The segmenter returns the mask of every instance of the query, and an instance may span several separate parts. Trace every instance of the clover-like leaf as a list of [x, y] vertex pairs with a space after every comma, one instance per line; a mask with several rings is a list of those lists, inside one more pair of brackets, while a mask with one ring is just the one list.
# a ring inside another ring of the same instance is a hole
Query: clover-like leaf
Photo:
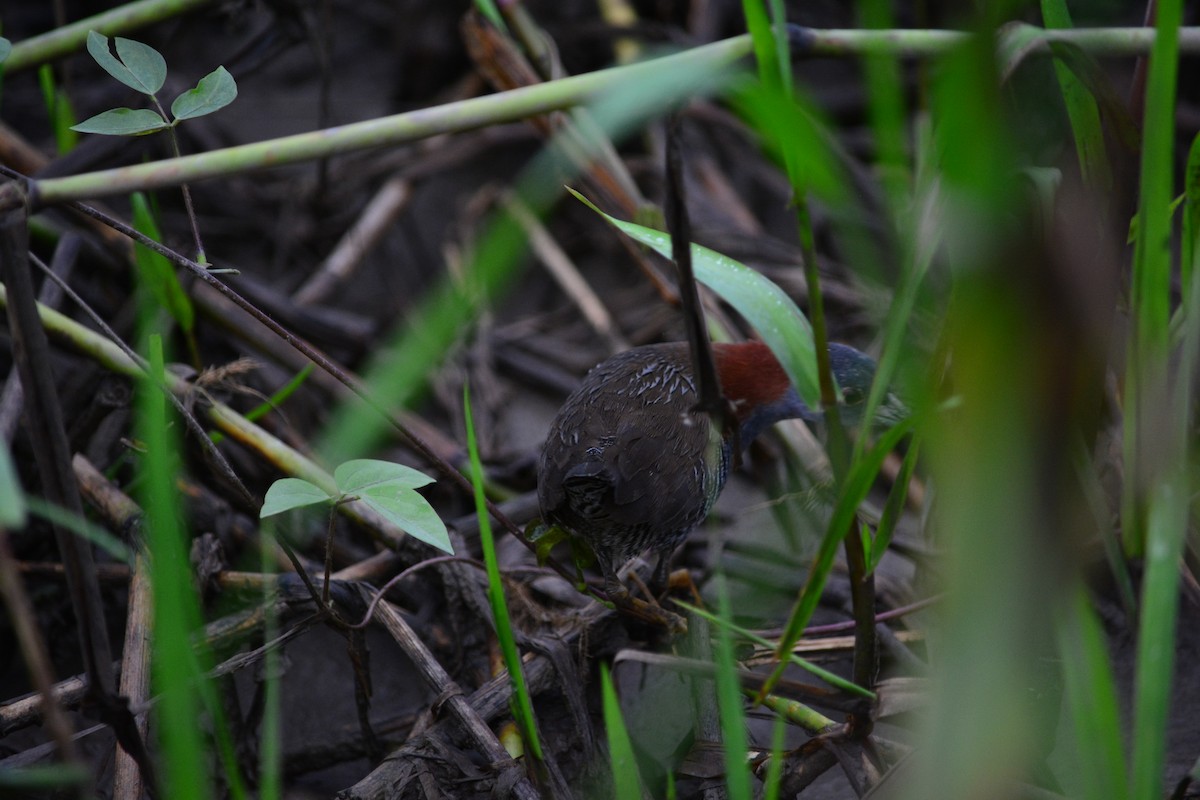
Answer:
[[117, 56], [113, 55], [109, 48], [108, 37], [93, 30], [88, 32], [87, 51], [105, 71], [124, 84], [144, 94], [152, 95], [160, 89], [165, 81], [167, 72], [165, 60], [159, 52], [148, 45], [132, 40], [116, 37], [115, 41]]
[[107, 135], [143, 135], [169, 128], [169, 124], [155, 111], [148, 109], [117, 108], [106, 111], [89, 118], [71, 127], [71, 130], [83, 133], [93, 133]]
[[267, 491], [260, 513], [260, 519], [290, 510], [320, 503], [328, 503], [333, 499], [326, 491], [307, 481], [295, 478], [285, 478], [275, 481]]
[[[818, 406], [820, 397], [814, 344], [810, 325], [796, 304], [775, 284], [760, 273], [722, 254], [693, 243], [691, 249], [695, 276], [732, 306], [753, 326], [781, 363], [801, 397], [812, 409]], [[580, 194], [568, 188], [573, 195], [623, 233], [668, 258], [672, 257], [670, 234], [618, 219], [604, 213]]]
[[334, 471], [334, 481], [339, 491], [346, 495], [360, 494], [376, 486], [393, 485], [413, 489], [433, 483], [434, 479], [415, 469], [396, 463], [373, 459], [357, 459], [342, 463]]
[[237, 87], [233, 77], [222, 65], [200, 80], [197, 86], [179, 95], [172, 104], [171, 112], [176, 121], [210, 114], [230, 104], [237, 96]]

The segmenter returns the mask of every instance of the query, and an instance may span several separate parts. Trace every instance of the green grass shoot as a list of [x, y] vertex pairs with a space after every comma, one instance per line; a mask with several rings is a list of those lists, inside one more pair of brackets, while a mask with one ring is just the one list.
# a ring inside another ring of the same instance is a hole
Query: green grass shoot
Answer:
[[489, 515], [486, 507], [483, 482], [484, 473], [475, 436], [469, 389], [469, 385], [465, 385], [463, 398], [465, 423], [476, 509], [479, 522], [481, 543], [488, 577], [488, 596], [492, 608], [497, 636], [504, 662], [513, 686], [513, 715], [520, 729], [528, 752], [540, 761], [543, 755], [530, 693], [524, 675], [520, 654], [513, 632], [504, 592]]
[[613, 797], [617, 800], [642, 800], [643, 796], [636, 757], [608, 666], [600, 664], [601, 676], [602, 708], [613, 782]]

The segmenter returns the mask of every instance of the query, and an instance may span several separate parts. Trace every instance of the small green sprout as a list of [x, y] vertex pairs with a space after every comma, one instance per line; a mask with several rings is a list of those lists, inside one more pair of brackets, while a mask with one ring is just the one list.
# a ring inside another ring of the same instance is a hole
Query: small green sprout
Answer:
[[110, 49], [109, 38], [95, 31], [89, 31], [87, 43], [88, 51], [100, 66], [112, 76], [129, 87], [150, 97], [154, 104], [154, 109], [117, 108], [102, 112], [72, 127], [74, 131], [107, 135], [144, 135], [172, 128], [183, 120], [210, 114], [230, 104], [237, 96], [237, 86], [231, 74], [222, 65], [200, 80], [197, 85], [177, 96], [171, 105], [170, 116], [165, 112], [156, 95], [165, 82], [167, 71], [165, 59], [158, 51], [146, 44], [119, 37], [115, 38], [115, 56]]
[[264, 518], [297, 508], [324, 503], [332, 507], [356, 498], [388, 520], [418, 539], [451, 554], [453, 550], [443, 521], [425, 499], [414, 489], [433, 483], [434, 479], [416, 470], [399, 464], [373, 459], [350, 460], [337, 467], [334, 473], [336, 494], [303, 479], [285, 478], [278, 480], [268, 489], [259, 517]]

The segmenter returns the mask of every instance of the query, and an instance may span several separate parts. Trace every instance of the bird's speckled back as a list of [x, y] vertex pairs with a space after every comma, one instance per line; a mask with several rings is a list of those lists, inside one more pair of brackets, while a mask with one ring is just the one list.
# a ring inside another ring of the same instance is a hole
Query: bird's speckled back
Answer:
[[539, 496], [544, 518], [575, 530], [589, 540], [599, 557], [617, 565], [650, 547], [658, 551], [675, 545], [706, 516], [723, 486], [730, 454], [705, 414], [690, 411], [697, 399], [686, 342], [639, 347], [619, 354], [594, 368], [563, 406], [553, 424], [539, 463]]

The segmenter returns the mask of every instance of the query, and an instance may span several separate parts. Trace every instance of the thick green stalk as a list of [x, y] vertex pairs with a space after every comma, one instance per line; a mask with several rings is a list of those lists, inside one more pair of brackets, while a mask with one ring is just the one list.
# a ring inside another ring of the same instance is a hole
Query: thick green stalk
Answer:
[[85, 46], [89, 30], [95, 30], [106, 35], [125, 33], [183, 14], [212, 2], [212, 0], [138, 0], [55, 29], [46, 33], [14, 44], [10, 55], [4, 66], [5, 73], [9, 75], [74, 53]]
[[[177, 185], [181, 183], [329, 157], [341, 153], [408, 142], [443, 133], [463, 131], [590, 103], [611, 90], [653, 77], [665, 69], [688, 69], [735, 61], [751, 53], [750, 36], [744, 35], [650, 61], [607, 69], [426, 109], [174, 159], [36, 182], [32, 185], [35, 200], [43, 205]], [[907, 57], [937, 56], [965, 40], [965, 32], [941, 30], [823, 30], [789, 27], [789, 36], [793, 57], [829, 57], [883, 54]], [[1095, 55], [1127, 56], [1147, 53], [1155, 41], [1155, 31], [1146, 27], [1044, 31], [1044, 40], [1070, 42]], [[1187, 53], [1200, 52], [1200, 27], [1179, 30], [1179, 49]], [[0, 209], [21, 202], [16, 190], [0, 188]], [[10, 72], [19, 44], [5, 66]]]

